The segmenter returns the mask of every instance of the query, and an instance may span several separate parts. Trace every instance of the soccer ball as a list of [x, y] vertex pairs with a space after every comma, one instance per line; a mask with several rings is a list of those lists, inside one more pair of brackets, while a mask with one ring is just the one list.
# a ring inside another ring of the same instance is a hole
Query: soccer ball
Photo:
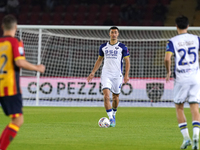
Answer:
[[108, 118], [104, 117], [102, 117], [98, 122], [99, 127], [104, 128], [108, 128], [110, 126], [110, 122]]

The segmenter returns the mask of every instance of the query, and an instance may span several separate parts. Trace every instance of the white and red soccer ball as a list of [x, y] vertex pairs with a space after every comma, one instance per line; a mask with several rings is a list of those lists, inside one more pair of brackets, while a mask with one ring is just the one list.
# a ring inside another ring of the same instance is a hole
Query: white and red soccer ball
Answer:
[[106, 128], [110, 127], [110, 122], [108, 118], [104, 117], [102, 117], [98, 122], [99, 127], [104, 128]]

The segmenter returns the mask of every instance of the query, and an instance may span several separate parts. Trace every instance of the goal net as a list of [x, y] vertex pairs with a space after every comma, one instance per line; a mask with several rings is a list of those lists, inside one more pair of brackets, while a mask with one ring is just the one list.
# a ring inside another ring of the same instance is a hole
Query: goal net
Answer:
[[[46, 70], [44, 74], [40, 74], [32, 71], [22, 70], [21, 73], [21, 84], [23, 95], [24, 105], [55, 106], [103, 106], [103, 96], [101, 88], [100, 78], [102, 66], [100, 68], [96, 73], [92, 82], [88, 83], [86, 79], [92, 70], [98, 57], [100, 45], [108, 41], [109, 41], [109, 27], [91, 26], [23, 26], [19, 26], [18, 31], [16, 36], [21, 38], [24, 43], [26, 59], [30, 62], [36, 64], [41, 63], [46, 66]], [[173, 74], [170, 83], [166, 83], [165, 80], [166, 73], [164, 65], [165, 48], [167, 40], [176, 35], [177, 35], [176, 28], [172, 27], [119, 27], [120, 32], [119, 41], [123, 43], [128, 47], [130, 54], [130, 61], [131, 65], [130, 72], [130, 81], [122, 86], [120, 97], [120, 106], [150, 106], [150, 104], [154, 106], [162, 106], [166, 107], [171, 106], [173, 98]], [[199, 35], [199, 28], [190, 27], [189, 32], [195, 34]], [[174, 67], [172, 62], [172, 73]]]

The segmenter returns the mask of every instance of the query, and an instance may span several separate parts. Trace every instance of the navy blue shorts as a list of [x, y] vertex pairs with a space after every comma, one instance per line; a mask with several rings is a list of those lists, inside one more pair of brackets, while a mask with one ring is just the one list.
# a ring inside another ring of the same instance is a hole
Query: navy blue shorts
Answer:
[[19, 116], [23, 113], [22, 110], [22, 95], [20, 94], [15, 94], [17, 95], [10, 96], [0, 97], [0, 103], [4, 112], [6, 115], [11, 117], [12, 118], [18, 117]]

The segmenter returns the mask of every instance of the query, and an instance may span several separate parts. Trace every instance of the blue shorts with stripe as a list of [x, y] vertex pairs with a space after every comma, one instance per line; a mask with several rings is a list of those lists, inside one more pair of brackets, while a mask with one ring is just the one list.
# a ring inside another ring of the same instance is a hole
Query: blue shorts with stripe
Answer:
[[8, 96], [0, 97], [0, 103], [3, 110], [5, 114], [6, 115], [12, 117], [16, 117], [23, 113], [22, 110], [23, 105], [22, 104], [22, 96], [20, 93], [12, 96]]

